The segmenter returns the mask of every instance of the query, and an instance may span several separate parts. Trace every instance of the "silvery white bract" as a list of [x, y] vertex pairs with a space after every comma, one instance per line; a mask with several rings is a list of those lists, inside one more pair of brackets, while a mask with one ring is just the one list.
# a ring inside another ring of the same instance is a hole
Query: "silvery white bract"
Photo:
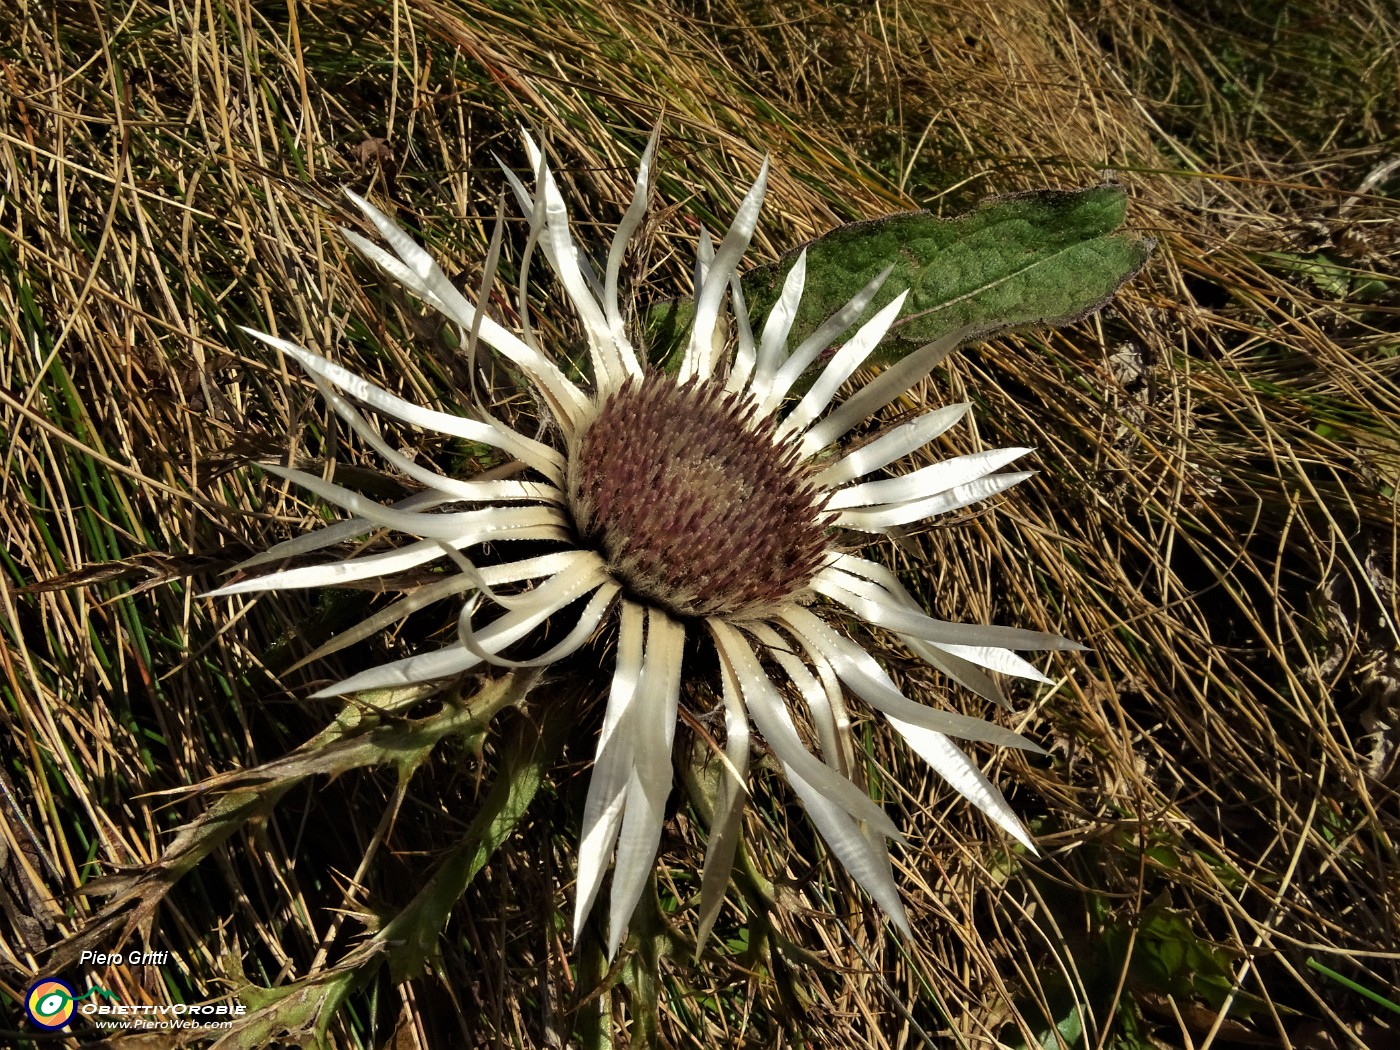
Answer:
[[[607, 949], [616, 952], [654, 864], [672, 780], [672, 749], [687, 633], [707, 635], [719, 656], [725, 727], [724, 766], [699, 895], [702, 942], [721, 906], [740, 833], [754, 726], [833, 852], [902, 930], [909, 930], [885, 848], [897, 828], [851, 777], [855, 764], [846, 698], [852, 695], [878, 711], [940, 775], [1016, 840], [1034, 846], [1003, 798], [949, 736], [1038, 750], [1020, 735], [989, 722], [927, 707], [904, 696], [876, 660], [839, 629], [852, 615], [889, 632], [920, 658], [979, 695], [1005, 703], [990, 672], [1048, 681], [1013, 651], [1080, 648], [1054, 634], [944, 622], [927, 616], [887, 568], [836, 548], [836, 528], [876, 535], [999, 494], [1029, 473], [994, 473], [1029, 450], [1015, 447], [959, 456], [900, 476], [880, 477], [887, 467], [928, 444], [967, 415], [966, 403], [928, 411], [846, 451], [842, 439], [926, 376], [957, 342], [956, 335], [905, 357], [844, 401], [834, 399], [896, 320], [905, 296], [898, 296], [846, 339], [799, 397], [793, 387], [868, 306], [885, 276], [877, 278], [809, 337], [789, 348], [789, 334], [805, 283], [805, 255], [799, 257], [760, 333], [751, 329], [736, 270], [755, 228], [766, 186], [766, 162], [719, 245], [700, 236], [693, 331], [677, 375], [651, 369], [629, 339], [617, 289], [625, 248], [645, 215], [655, 137], [644, 155], [632, 200], [613, 239], [601, 281], [573, 242], [563, 198], [536, 144], [527, 137], [537, 194], [505, 174], [583, 327], [593, 379], [590, 389], [570, 380], [525, 326], [520, 337], [472, 306], [425, 251], [374, 206], [352, 195], [388, 248], [348, 231], [344, 236], [383, 271], [486, 344], [526, 377], [553, 420], [548, 442], [525, 436], [479, 410], [470, 419], [413, 405], [318, 355], [268, 334], [250, 333], [298, 361], [347, 425], [424, 491], [390, 508], [303, 471], [266, 467], [352, 513], [352, 519], [272, 547], [244, 567], [321, 549], [382, 526], [417, 538], [394, 550], [274, 573], [221, 588], [216, 595], [334, 585], [396, 574], [446, 557], [457, 567], [341, 636], [326, 651], [358, 641], [438, 599], [464, 597], [455, 644], [359, 673], [316, 694], [330, 696], [444, 678], [486, 666], [544, 666], [577, 651], [614, 617], [617, 635], [609, 695], [587, 796], [578, 862], [574, 933], [578, 936], [613, 862]], [[498, 449], [523, 466], [515, 478], [450, 478], [415, 463], [388, 444], [353, 402], [409, 424]], [[529, 557], [477, 565], [472, 549], [529, 540]], [[806, 706], [820, 758], [807, 749], [789, 709], [789, 698]], [[545, 652], [518, 650], [551, 624]]]

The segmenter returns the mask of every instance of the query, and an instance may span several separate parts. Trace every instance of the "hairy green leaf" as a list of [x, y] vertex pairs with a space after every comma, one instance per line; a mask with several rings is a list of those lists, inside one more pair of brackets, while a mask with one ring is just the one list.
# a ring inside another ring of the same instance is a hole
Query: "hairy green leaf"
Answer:
[[[959, 329], [980, 337], [1008, 327], [1069, 324], [1104, 306], [1124, 283], [1140, 270], [1153, 249], [1153, 242], [1120, 230], [1127, 203], [1122, 189], [1107, 185], [1083, 190], [1041, 190], [994, 198], [966, 215], [944, 220], [923, 212], [904, 213], [843, 226], [807, 244], [807, 282], [788, 344], [799, 343], [888, 265], [893, 271], [859, 320], [863, 322], [906, 289], [910, 296], [877, 356], [888, 361]], [[657, 363], [677, 364], [689, 333], [690, 303], [661, 303], [646, 319]], [[771, 310], [800, 248], [773, 263], [753, 270], [742, 279], [745, 297], [756, 322]]]

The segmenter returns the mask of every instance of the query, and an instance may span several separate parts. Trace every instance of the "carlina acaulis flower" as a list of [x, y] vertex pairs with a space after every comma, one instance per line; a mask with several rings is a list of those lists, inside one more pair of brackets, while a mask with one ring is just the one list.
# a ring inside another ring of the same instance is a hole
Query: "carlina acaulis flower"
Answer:
[[[902, 294], [861, 324], [816, 371], [819, 356], [847, 333], [877, 295], [886, 270], [797, 346], [789, 338], [806, 279], [806, 255], [799, 255], [759, 333], [752, 330], [736, 268], [754, 232], [767, 180], [767, 160], [718, 246], [701, 233], [690, 343], [675, 375], [651, 367], [630, 341], [617, 287], [625, 251], [646, 210], [655, 136], [643, 156], [632, 200], [612, 240], [601, 279], [574, 243], [563, 198], [539, 148], [526, 136], [537, 192], [504, 172], [586, 335], [592, 383], [574, 383], [537, 342], [527, 322], [519, 336], [471, 305], [424, 250], [369, 202], [351, 194], [388, 248], [346, 230], [347, 240], [391, 277], [500, 354], [530, 383], [553, 423], [543, 440], [521, 434], [478, 407], [470, 418], [413, 405], [317, 354], [267, 334], [250, 332], [300, 363], [341, 418], [392, 466], [425, 489], [390, 507], [303, 471], [266, 467], [351, 513], [348, 520], [274, 546], [240, 569], [322, 549], [382, 527], [415, 537], [395, 550], [269, 573], [212, 592], [225, 594], [341, 584], [393, 575], [447, 557], [452, 570], [336, 638], [315, 655], [353, 644], [438, 599], [462, 601], [455, 643], [359, 673], [316, 694], [330, 696], [446, 678], [488, 665], [543, 667], [579, 650], [609, 618], [618, 626], [610, 689], [587, 794], [578, 860], [574, 930], [576, 939], [612, 865], [607, 950], [616, 952], [654, 864], [672, 780], [671, 758], [687, 635], [710, 640], [720, 663], [726, 759], [704, 864], [699, 915], [703, 942], [722, 903], [741, 825], [754, 726], [834, 854], [903, 932], [909, 927], [891, 872], [886, 840], [900, 835], [886, 813], [855, 782], [848, 695], [873, 707], [951, 785], [1029, 850], [1035, 846], [1004, 799], [949, 737], [1038, 750], [1032, 742], [994, 723], [925, 706], [904, 696], [877, 660], [840, 629], [853, 616], [885, 631], [952, 681], [1005, 705], [992, 672], [1049, 681], [1014, 651], [1079, 649], [1062, 637], [1033, 631], [945, 622], [928, 616], [889, 569], [835, 545], [837, 531], [875, 535], [1000, 494], [1030, 474], [998, 471], [1030, 450], [1012, 447], [959, 456], [902, 475], [884, 476], [887, 468], [929, 444], [968, 414], [967, 403], [930, 410], [847, 449], [843, 439], [922, 379], [959, 342], [957, 334], [909, 354], [844, 400], [835, 399], [900, 314]], [[524, 468], [511, 480], [450, 477], [418, 464], [389, 445], [355, 403], [402, 422], [498, 449]], [[800, 735], [788, 703], [802, 704], [815, 731], [816, 755]], [[545, 652], [518, 653], [550, 621]], [[530, 540], [530, 556], [501, 561], [499, 551]], [[723, 314], [731, 319], [733, 350], [719, 336]], [[497, 553], [489, 564], [472, 555], [488, 542]], [[799, 395], [798, 380], [811, 370], [817, 378]]]

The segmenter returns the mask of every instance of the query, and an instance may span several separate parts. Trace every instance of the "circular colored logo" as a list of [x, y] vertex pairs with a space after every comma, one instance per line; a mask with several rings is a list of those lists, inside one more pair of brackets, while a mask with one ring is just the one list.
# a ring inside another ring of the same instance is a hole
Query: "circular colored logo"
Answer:
[[44, 978], [31, 986], [25, 1000], [26, 1013], [30, 1021], [41, 1028], [58, 1029], [68, 1025], [75, 1011], [74, 1004], [75, 997], [72, 988], [60, 979]]

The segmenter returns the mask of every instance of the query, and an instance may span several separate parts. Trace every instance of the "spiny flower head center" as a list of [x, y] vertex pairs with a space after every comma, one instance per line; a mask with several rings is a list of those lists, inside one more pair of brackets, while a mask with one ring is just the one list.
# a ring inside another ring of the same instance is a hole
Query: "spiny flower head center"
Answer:
[[570, 453], [568, 496], [581, 541], [597, 549], [618, 581], [637, 597], [683, 617], [757, 615], [801, 591], [820, 568], [827, 548], [824, 493], [810, 481], [795, 442], [779, 438], [771, 417], [757, 418], [748, 397], [726, 392], [712, 381], [676, 382], [671, 376], [653, 372], [610, 393]]

